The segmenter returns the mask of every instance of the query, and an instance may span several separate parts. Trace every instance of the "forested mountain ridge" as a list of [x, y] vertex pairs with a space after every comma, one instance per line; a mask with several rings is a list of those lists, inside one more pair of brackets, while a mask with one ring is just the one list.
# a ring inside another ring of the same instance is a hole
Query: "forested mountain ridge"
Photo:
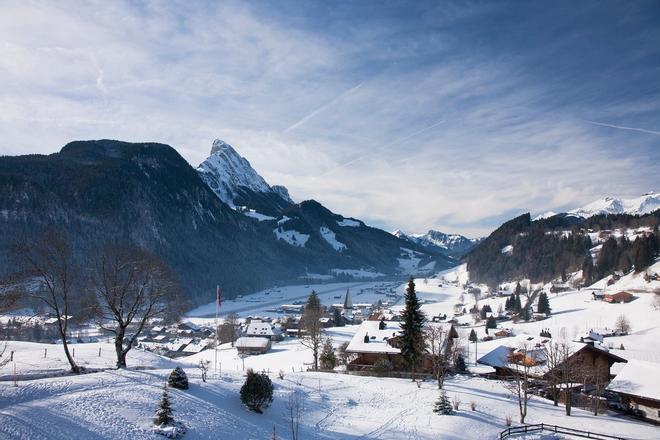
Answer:
[[584, 278], [583, 282], [587, 284], [616, 270], [627, 271], [632, 269], [641, 270], [650, 264], [660, 251], [660, 244], [658, 230], [660, 222], [660, 210], [649, 214], [637, 216], [626, 214], [602, 214], [584, 218], [568, 214], [561, 214], [533, 221], [528, 213], [515, 218], [503, 224], [466, 256], [471, 280], [492, 285], [505, 281], [528, 278], [535, 282], [547, 282], [577, 271], [584, 269]]
[[[135, 244], [155, 252], [174, 269], [194, 305], [212, 299], [217, 284], [222, 285], [227, 298], [284, 282], [297, 282], [308, 273], [329, 274], [334, 269], [369, 270], [387, 275], [402, 274], [400, 265], [401, 247], [413, 247], [408, 243], [382, 231], [319, 208], [311, 201], [298, 204], [286, 203], [281, 207], [287, 219], [260, 221], [230, 207], [202, 180], [199, 173], [170, 146], [156, 143], [131, 143], [109, 140], [71, 142], [53, 155], [0, 156], [0, 268], [9, 270], [9, 248], [17, 237], [31, 238], [46, 228], [59, 228], [69, 235], [77, 252], [84, 254], [97, 245], [109, 242]], [[450, 265], [444, 257], [414, 247], [423, 262], [438, 261], [439, 269]], [[286, 241], [294, 235], [303, 236], [296, 229], [306, 228], [309, 244]], [[277, 192], [284, 201], [287, 193], [276, 187], [270, 187], [271, 196]], [[335, 242], [344, 243], [347, 249], [338, 249]]]

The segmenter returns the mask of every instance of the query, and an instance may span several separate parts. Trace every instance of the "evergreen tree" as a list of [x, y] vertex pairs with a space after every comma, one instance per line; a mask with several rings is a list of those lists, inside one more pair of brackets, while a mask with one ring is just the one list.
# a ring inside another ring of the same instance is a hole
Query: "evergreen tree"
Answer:
[[586, 253], [582, 266], [582, 275], [584, 285], [591, 285], [594, 281], [595, 271], [593, 263], [593, 259], [590, 252]]
[[337, 358], [334, 351], [331, 338], [326, 338], [324, 342], [322, 350], [319, 359], [321, 368], [326, 370], [330, 370], [334, 369], [337, 363]]
[[414, 280], [410, 276], [405, 296], [405, 307], [402, 313], [401, 320], [401, 326], [402, 332], [400, 349], [403, 357], [410, 368], [413, 381], [415, 380], [415, 368], [418, 362], [420, 361], [424, 351], [423, 329], [426, 321], [425, 317], [421, 309], [421, 305], [416, 294]]
[[168, 385], [173, 388], [181, 389], [183, 390], [188, 389], [188, 379], [186, 374], [183, 369], [178, 365], [170, 374], [168, 378]]
[[244, 404], [251, 410], [258, 413], [263, 413], [262, 409], [269, 406], [273, 399], [273, 386], [269, 377], [263, 373], [255, 373], [252, 369], [248, 369], [245, 382], [240, 390], [240, 397], [243, 404]]
[[173, 411], [171, 407], [167, 385], [166, 383], [164, 386], [162, 395], [158, 410], [156, 412], [156, 416], [153, 423], [157, 426], [167, 426], [171, 425], [174, 421], [172, 415]]
[[336, 327], [341, 327], [345, 326], [344, 319], [341, 315], [340, 311], [338, 308], [334, 308], [333, 313], [333, 319]]
[[514, 292], [515, 297], [516, 296], [519, 296], [522, 292], [522, 288], [519, 282], [517, 282]]
[[537, 312], [549, 315], [551, 314], [551, 309], [548, 298], [546, 292], [542, 291], [539, 295], [537, 308]]
[[440, 395], [434, 406], [433, 411], [440, 414], [445, 415], [450, 415], [454, 414], [454, 410], [450, 401], [446, 394], [445, 390], [441, 390]]
[[384, 330], [386, 327], [385, 319], [386, 318], [382, 317], [379, 323], [379, 330]]
[[520, 298], [520, 294], [516, 294], [513, 306], [513, 310], [517, 313], [520, 313], [522, 309], [522, 306]]
[[477, 335], [474, 329], [471, 329], [468, 340], [470, 341], [468, 342], [477, 342]]
[[460, 354], [456, 357], [455, 361], [454, 368], [457, 372], [465, 372], [466, 370], [466, 365], [465, 360], [461, 354]]
[[487, 319], [486, 324], [486, 329], [495, 329], [497, 328], [497, 324], [496, 319], [492, 316], [491, 316]]
[[487, 304], [483, 306], [480, 312], [480, 315], [481, 319], [486, 319], [489, 312], [492, 313], [492, 309], [491, 309], [490, 305]]

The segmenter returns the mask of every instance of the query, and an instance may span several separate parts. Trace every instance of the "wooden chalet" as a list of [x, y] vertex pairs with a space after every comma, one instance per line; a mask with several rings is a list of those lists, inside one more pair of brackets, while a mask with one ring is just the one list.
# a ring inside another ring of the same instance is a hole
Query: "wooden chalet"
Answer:
[[[401, 334], [400, 321], [383, 321], [383, 326], [380, 321], [367, 321], [362, 322], [346, 349], [346, 353], [352, 355], [352, 359], [348, 365], [348, 371], [373, 371], [378, 361], [387, 361], [391, 367], [391, 371], [400, 372], [407, 372], [409, 369], [400, 351], [400, 340]], [[446, 351], [450, 349], [458, 335], [451, 323], [429, 323], [443, 329], [443, 335], [440, 350]], [[432, 360], [430, 356], [425, 356], [417, 368], [417, 373], [432, 373]]]
[[634, 414], [655, 423], [660, 423], [660, 379], [657, 372], [660, 371], [660, 364], [650, 362], [635, 360], [630, 360], [606, 389], [617, 394], [621, 397], [621, 404], [628, 409]]

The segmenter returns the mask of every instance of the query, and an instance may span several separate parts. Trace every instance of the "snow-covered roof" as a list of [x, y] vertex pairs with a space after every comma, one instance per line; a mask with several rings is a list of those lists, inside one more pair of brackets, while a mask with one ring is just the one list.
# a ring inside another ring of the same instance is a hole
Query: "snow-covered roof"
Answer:
[[637, 360], [629, 360], [618, 375], [612, 381], [606, 389], [612, 391], [642, 397], [658, 401], [660, 401], [660, 378], [657, 373], [660, 371], [660, 364], [652, 362]]
[[270, 341], [269, 339], [261, 337], [241, 337], [236, 340], [235, 345], [236, 348], [267, 348]]
[[[499, 368], [510, 368], [509, 356], [517, 351], [522, 352], [524, 351], [527, 358], [534, 360], [537, 365], [532, 368], [531, 374], [543, 375], [545, 371], [545, 357], [546, 347], [553, 339], [551, 338], [522, 334], [508, 338], [495, 340], [483, 344], [491, 344], [492, 350], [488, 351], [485, 355], [478, 359], [477, 363]], [[590, 344], [568, 341], [572, 353], [576, 353]], [[594, 342], [593, 348], [625, 361], [617, 356], [609, 353], [607, 347]]]
[[246, 330], [246, 334], [250, 335], [267, 336], [274, 336], [280, 334], [280, 330], [274, 326], [270, 323], [265, 322], [258, 320], [252, 320]]
[[[387, 342], [391, 338], [400, 335], [401, 331], [400, 322], [396, 321], [385, 321], [385, 329], [379, 329], [380, 321], [363, 321], [351, 340], [346, 349], [347, 352], [362, 353], [376, 353], [397, 354], [401, 351], [397, 348], [392, 346]], [[453, 325], [446, 323], [429, 323], [429, 325], [440, 327], [448, 334]], [[365, 336], [369, 335], [369, 342], [364, 342]]]

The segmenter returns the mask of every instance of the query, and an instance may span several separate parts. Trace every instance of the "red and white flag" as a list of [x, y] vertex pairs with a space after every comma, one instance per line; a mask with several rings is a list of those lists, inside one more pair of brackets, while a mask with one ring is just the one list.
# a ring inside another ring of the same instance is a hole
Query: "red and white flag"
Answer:
[[221, 305], [222, 300], [221, 293], [221, 289], [218, 285], [217, 287], [217, 306], [220, 307]]

